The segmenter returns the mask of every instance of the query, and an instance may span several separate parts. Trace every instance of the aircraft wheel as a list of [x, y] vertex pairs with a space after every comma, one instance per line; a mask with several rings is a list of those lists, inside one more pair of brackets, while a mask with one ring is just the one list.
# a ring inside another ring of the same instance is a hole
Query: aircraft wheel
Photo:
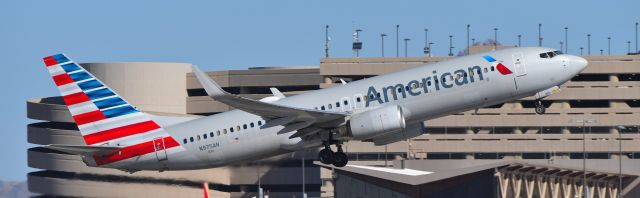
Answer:
[[343, 167], [347, 165], [348, 161], [348, 156], [343, 152], [336, 152], [334, 155], [334, 160], [333, 165], [337, 167]]
[[540, 100], [537, 100], [535, 104], [535, 112], [538, 114], [544, 114], [546, 111], [546, 109]]
[[321, 163], [326, 164], [333, 164], [335, 160], [334, 159], [334, 154], [332, 150], [328, 149], [324, 148], [326, 149], [322, 149], [319, 153], [319, 157], [318, 157]]

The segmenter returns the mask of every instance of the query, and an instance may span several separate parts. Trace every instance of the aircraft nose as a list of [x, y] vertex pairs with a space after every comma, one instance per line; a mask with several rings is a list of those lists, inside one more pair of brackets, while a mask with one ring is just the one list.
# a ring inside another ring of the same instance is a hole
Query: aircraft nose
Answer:
[[571, 66], [574, 67], [580, 71], [584, 70], [588, 64], [588, 61], [585, 59], [581, 57], [577, 56], [571, 56], [570, 59]]

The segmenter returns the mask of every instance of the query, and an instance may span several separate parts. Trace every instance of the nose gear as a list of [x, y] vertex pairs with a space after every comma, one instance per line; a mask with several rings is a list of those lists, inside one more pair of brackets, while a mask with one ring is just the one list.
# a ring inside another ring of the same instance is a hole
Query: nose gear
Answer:
[[545, 106], [542, 104], [541, 100], [536, 100], [535, 103], [535, 112], [538, 114], [545, 114], [546, 110]]

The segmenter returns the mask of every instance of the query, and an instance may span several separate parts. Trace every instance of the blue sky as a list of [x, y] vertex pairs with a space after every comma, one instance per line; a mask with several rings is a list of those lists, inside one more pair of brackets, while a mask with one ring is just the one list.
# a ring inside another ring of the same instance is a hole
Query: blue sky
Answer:
[[190, 1], [81, 1], [59, 0], [55, 1], [3, 0], [0, 4], [0, 56], [5, 74], [0, 79], [2, 96], [1, 131], [5, 140], [0, 146], [0, 155], [5, 159], [0, 170], [0, 180], [25, 180], [27, 171], [26, 148], [33, 146], [26, 143], [26, 124], [36, 121], [26, 119], [26, 99], [59, 95], [41, 61], [44, 56], [61, 52], [80, 62], [112, 62], [135, 61], [182, 62], [194, 63], [208, 70], [242, 69], [253, 66], [277, 66], [318, 65], [324, 49], [324, 25], [330, 25], [331, 45], [331, 57], [351, 57], [350, 43], [353, 26], [363, 29], [361, 39], [365, 44], [360, 56], [380, 56], [380, 33], [387, 33], [385, 54], [395, 56], [395, 25], [400, 24], [400, 38], [412, 38], [409, 44], [409, 56], [419, 56], [424, 45], [424, 28], [429, 28], [429, 40], [434, 43], [433, 52], [437, 55], [448, 54], [448, 35], [453, 35], [456, 51], [465, 47], [465, 25], [471, 23], [471, 37], [481, 40], [493, 38], [493, 27], [499, 28], [498, 41], [508, 44], [517, 44], [517, 34], [522, 34], [523, 46], [536, 46], [537, 24], [543, 23], [543, 46], [559, 48], [559, 42], [564, 40], [564, 26], [569, 27], [569, 52], [576, 54], [580, 46], [586, 46], [586, 33], [592, 34], [592, 53], [599, 53], [599, 49], [607, 49], [607, 37], [612, 36], [612, 53], [626, 53], [628, 40], [634, 42], [634, 23], [640, 20], [640, 0], [609, 1], [559, 1], [547, 0], [525, 1], [470, 1], [453, 0], [437, 2], [427, 1]]

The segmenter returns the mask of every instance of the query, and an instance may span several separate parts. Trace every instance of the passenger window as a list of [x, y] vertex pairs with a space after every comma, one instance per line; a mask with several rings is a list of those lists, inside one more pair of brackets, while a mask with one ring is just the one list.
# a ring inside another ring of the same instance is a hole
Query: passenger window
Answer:
[[332, 105], [330, 104], [328, 104], [328, 109], [332, 109]]
[[217, 135], [220, 136], [221, 134], [220, 130], [217, 130]]
[[344, 105], [348, 105], [348, 101], [346, 100], [344, 101], [343, 102]]
[[232, 132], [234, 132], [234, 128], [232, 127], [230, 127], [229, 131]]
[[431, 80], [427, 81], [427, 86], [431, 86], [431, 81], [429, 81]]
[[469, 74], [472, 78], [474, 76], [474, 72], [472, 69], [469, 73]]
[[237, 131], [240, 131], [241, 127], [240, 129], [240, 126], [236, 126]]
[[194, 138], [192, 137], [190, 137], [190, 142], [194, 142]]
[[243, 129], [247, 129], [247, 124], [244, 124], [243, 127]]
[[356, 100], [357, 102], [361, 102], [361, 98], [359, 97], [357, 97]]
[[200, 135], [197, 135], [197, 139], [198, 141], [202, 139], [201, 138]]
[[323, 110], [325, 110], [325, 106], [323, 106], [325, 105], [321, 106], [321, 110], [325, 111]]
[[379, 99], [381, 97], [380, 93], [378, 93], [376, 94]]
[[223, 133], [226, 134], [227, 134], [228, 130], [227, 129], [223, 129]]
[[214, 132], [210, 132], [210, 137], [214, 137]]
[[315, 110], [318, 110], [318, 107], [314, 107]]
[[397, 90], [399, 94], [400, 93], [402, 92], [402, 88], [398, 88]]
[[488, 73], [488, 68], [485, 67], [484, 69], [484, 73]]
[[250, 124], [251, 129], [252, 128], [254, 127], [254, 123], [252, 121]]
[[494, 69], [494, 66], [491, 66], [491, 71], [494, 71], [495, 67]]
[[187, 139], [185, 137], [183, 140], [184, 145], [185, 144], [187, 144]]
[[543, 53], [539, 54], [540, 58], [548, 58], [548, 54], [546, 53]]
[[336, 107], [340, 107], [340, 103], [338, 102], [336, 102]]
[[205, 134], [207, 133], [203, 134], [203, 138], [206, 139], [207, 139], [207, 134]]
[[261, 126], [262, 124], [262, 122], [260, 121], [258, 121], [258, 126]]
[[443, 83], [447, 82], [446, 81], [446, 77], [443, 77], [442, 80]]

